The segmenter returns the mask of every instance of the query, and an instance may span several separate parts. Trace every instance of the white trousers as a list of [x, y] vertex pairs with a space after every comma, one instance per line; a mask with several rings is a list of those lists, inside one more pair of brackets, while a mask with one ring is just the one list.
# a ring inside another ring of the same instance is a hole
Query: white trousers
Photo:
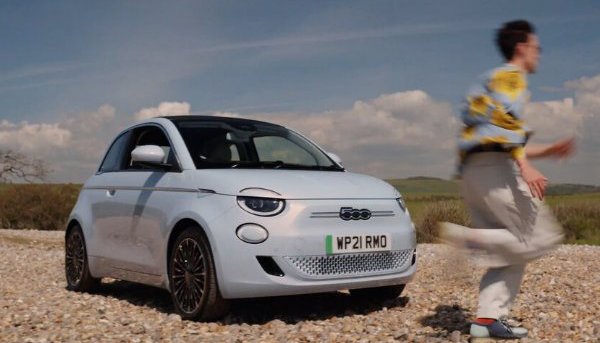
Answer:
[[511, 306], [519, 290], [523, 277], [525, 265], [528, 261], [541, 257], [563, 240], [563, 230], [549, 209], [543, 202], [533, 198], [526, 183], [522, 180], [513, 159], [507, 153], [493, 152], [472, 154], [467, 160], [463, 172], [462, 193], [472, 220], [473, 229], [467, 230], [467, 240], [484, 252], [482, 261], [488, 268], [480, 283], [479, 302], [477, 317], [486, 318], [498, 318], [508, 315]]

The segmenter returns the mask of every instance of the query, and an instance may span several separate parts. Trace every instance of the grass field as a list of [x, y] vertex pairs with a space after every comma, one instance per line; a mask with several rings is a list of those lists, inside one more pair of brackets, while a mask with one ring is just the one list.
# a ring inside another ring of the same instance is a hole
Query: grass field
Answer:
[[[22, 184], [10, 185], [0, 184], [0, 228], [51, 230], [64, 230], [66, 220], [76, 200], [81, 184], [44, 184], [26, 185]], [[460, 197], [458, 181], [419, 177], [415, 178], [387, 180], [400, 191], [405, 199], [413, 221], [417, 226], [418, 242], [435, 242], [437, 238], [437, 221], [448, 221], [469, 226], [469, 218]], [[545, 199], [565, 229], [567, 243], [600, 245], [600, 186], [563, 185], [550, 185], [548, 192], [550, 195]]]
[[[460, 197], [458, 182], [436, 179], [405, 179], [403, 180], [387, 180], [400, 191], [405, 199], [413, 221], [417, 228], [419, 242], [435, 242], [437, 237], [437, 221], [448, 221], [468, 226], [470, 223], [468, 214]], [[551, 185], [545, 200], [565, 230], [566, 243], [600, 245], [600, 188], [593, 186], [569, 185]]]

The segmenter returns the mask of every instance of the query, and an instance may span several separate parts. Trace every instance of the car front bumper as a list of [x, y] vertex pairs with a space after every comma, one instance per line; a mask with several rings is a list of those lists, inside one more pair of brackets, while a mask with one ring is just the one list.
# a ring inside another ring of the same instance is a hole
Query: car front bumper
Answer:
[[[408, 213], [401, 210], [394, 199], [336, 200], [291, 200], [282, 214], [272, 217], [258, 217], [245, 212], [238, 207], [232, 207], [217, 219], [210, 223], [210, 231], [219, 287], [223, 298], [245, 298], [315, 293], [358, 288], [365, 288], [404, 284], [412, 279], [416, 271], [416, 242], [414, 226]], [[326, 235], [385, 234], [391, 237], [390, 251], [331, 254], [326, 253]], [[376, 217], [365, 220], [342, 220], [337, 215], [326, 218], [315, 217], [313, 213], [336, 212], [343, 206], [393, 211], [394, 216]], [[236, 228], [245, 223], [257, 224], [268, 230], [269, 236], [267, 240], [258, 244], [245, 243], [236, 236]]]

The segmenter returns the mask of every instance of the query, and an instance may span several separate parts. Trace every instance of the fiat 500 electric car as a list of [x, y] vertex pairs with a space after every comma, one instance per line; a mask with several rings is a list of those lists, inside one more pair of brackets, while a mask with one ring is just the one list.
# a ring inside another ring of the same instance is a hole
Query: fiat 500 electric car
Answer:
[[246, 119], [205, 116], [180, 116], [149, 119], [124, 130], [114, 139], [95, 174], [85, 182], [68, 222], [65, 237], [65, 269], [68, 288], [77, 291], [90, 291], [105, 276], [164, 288], [170, 291], [176, 312], [186, 319], [213, 320], [227, 313], [228, 299], [315, 293], [347, 289], [355, 296], [368, 296], [381, 299], [397, 297], [416, 272], [416, 242], [414, 226], [400, 194], [388, 183], [372, 177], [346, 171], [336, 155], [326, 152], [301, 134], [279, 125]]

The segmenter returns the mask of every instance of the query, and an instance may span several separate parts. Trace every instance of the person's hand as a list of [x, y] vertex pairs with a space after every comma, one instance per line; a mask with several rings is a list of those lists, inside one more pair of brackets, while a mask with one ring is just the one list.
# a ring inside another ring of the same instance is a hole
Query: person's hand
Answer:
[[561, 158], [565, 158], [573, 154], [575, 150], [575, 138], [573, 137], [560, 140], [550, 145], [547, 149], [547, 154], [554, 157]]
[[543, 200], [548, 179], [529, 163], [525, 158], [521, 160], [517, 161], [517, 163], [520, 169], [522, 178], [526, 182], [530, 189], [532, 196], [537, 198]]

